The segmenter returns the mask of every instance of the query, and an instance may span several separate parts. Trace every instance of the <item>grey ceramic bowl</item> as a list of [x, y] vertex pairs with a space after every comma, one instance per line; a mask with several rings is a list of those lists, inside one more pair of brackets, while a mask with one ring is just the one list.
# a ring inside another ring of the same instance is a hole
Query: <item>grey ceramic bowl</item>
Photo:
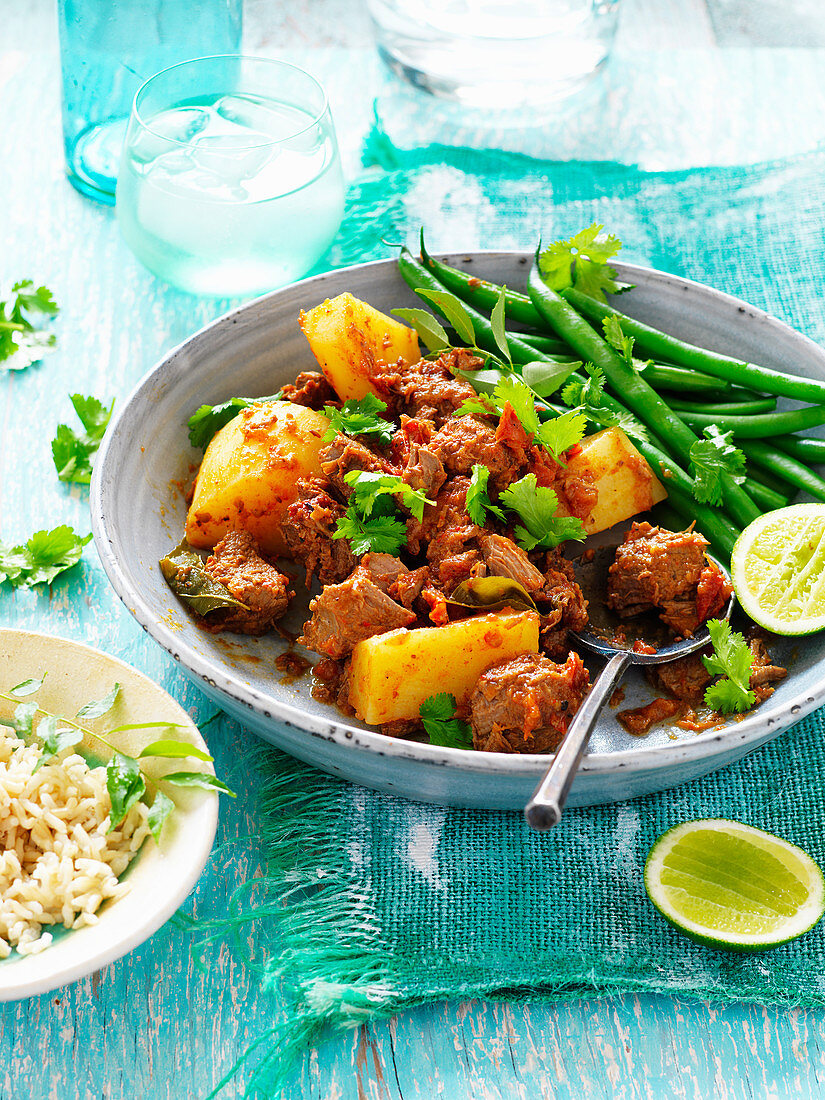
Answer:
[[[315, 363], [297, 323], [298, 312], [347, 290], [382, 310], [419, 303], [397, 274], [393, 261], [381, 261], [321, 275], [251, 302], [201, 330], [159, 362], [121, 406], [98, 454], [90, 496], [96, 547], [112, 585], [136, 619], [217, 704], [253, 732], [291, 754], [326, 771], [370, 787], [437, 804], [521, 810], [547, 765], [547, 756], [486, 754], [388, 738], [311, 699], [307, 678], [288, 684], [273, 665], [285, 643], [274, 635], [260, 640], [204, 633], [170, 594], [156, 562], [181, 539], [186, 505], [176, 483], [187, 482], [201, 456], [187, 444], [186, 420], [201, 403], [217, 403], [235, 395], [268, 394]], [[721, 730], [696, 733], [658, 728], [642, 739], [628, 736], [609, 709], [603, 713], [572, 789], [570, 805], [590, 805], [624, 799], [674, 786], [728, 764], [782, 733], [825, 699], [825, 636], [815, 635], [796, 651], [788, 646], [777, 655], [791, 662], [791, 675], [762, 707]], [[618, 264], [619, 277], [636, 285], [622, 300], [622, 308], [636, 317], [703, 346], [796, 374], [825, 378], [825, 351], [777, 320], [730, 296], [670, 275]], [[488, 252], [446, 257], [466, 271], [516, 287], [524, 285], [529, 257], [519, 252]], [[633, 674], [627, 684], [626, 705], [638, 705], [652, 697], [641, 678]], [[298, 610], [287, 624], [297, 629], [305, 617]]]

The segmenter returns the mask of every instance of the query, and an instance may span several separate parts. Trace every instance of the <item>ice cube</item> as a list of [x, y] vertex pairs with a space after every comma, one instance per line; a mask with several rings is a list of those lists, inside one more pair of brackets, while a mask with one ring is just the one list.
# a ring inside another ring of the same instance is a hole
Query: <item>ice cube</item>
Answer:
[[156, 114], [147, 121], [146, 126], [136, 131], [129, 145], [130, 154], [138, 166], [149, 164], [161, 156], [179, 147], [178, 143], [187, 144], [208, 127], [210, 116], [208, 109], [194, 108], [177, 108]]
[[237, 125], [266, 135], [266, 141], [282, 140], [304, 129], [312, 120], [311, 116], [304, 111], [287, 104], [250, 95], [230, 94], [222, 97], [214, 103], [215, 110], [224, 119]]

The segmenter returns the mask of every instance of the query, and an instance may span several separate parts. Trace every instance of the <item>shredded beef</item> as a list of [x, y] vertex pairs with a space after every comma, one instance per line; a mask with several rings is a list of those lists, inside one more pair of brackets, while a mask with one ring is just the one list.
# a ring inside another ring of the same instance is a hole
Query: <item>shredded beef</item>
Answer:
[[433, 498], [445, 481], [447, 476], [443, 466], [437, 454], [425, 445], [411, 444], [406, 463], [401, 475], [410, 487], [424, 493], [429, 499]]
[[349, 687], [350, 665], [349, 660], [335, 660], [327, 658], [318, 662], [313, 669], [313, 681], [311, 689], [311, 693], [314, 699], [325, 704], [337, 706], [345, 714], [354, 715], [355, 711], [349, 702]]
[[303, 371], [298, 374], [294, 384], [285, 385], [280, 392], [281, 399], [319, 411], [329, 404], [340, 405], [339, 400], [334, 390], [321, 372]]
[[484, 534], [484, 529], [475, 525], [466, 517], [466, 523], [447, 525], [430, 541], [427, 551], [427, 558], [430, 565], [430, 574], [434, 583], [449, 595], [458, 585], [471, 577], [486, 575], [486, 567], [480, 549], [480, 539]]
[[354, 489], [345, 482], [345, 475], [354, 470], [383, 473], [394, 473], [398, 472], [389, 462], [376, 454], [363, 444], [352, 438], [339, 434], [319, 452], [319, 460], [322, 471], [335, 489], [344, 499], [348, 499]]
[[330, 495], [330, 482], [319, 478], [299, 479], [297, 486], [297, 499], [287, 508], [287, 517], [282, 526], [282, 532], [292, 558], [302, 564], [306, 571], [307, 586], [314, 573], [322, 584], [335, 583], [348, 577], [357, 563], [347, 539], [333, 539], [338, 519], [344, 515], [345, 507]]
[[660, 612], [660, 617], [676, 636], [690, 637], [704, 619], [720, 610], [730, 595], [731, 589], [717, 567], [704, 556], [708, 542], [699, 533], [691, 531], [673, 532], [643, 522], [633, 524], [616, 552], [615, 559], [609, 570], [607, 605], [622, 617], [629, 617], [657, 608]]
[[537, 557], [537, 563], [544, 572], [544, 585], [540, 592], [533, 594], [540, 611], [540, 644], [544, 653], [551, 657], [562, 657], [568, 650], [568, 632], [583, 630], [588, 623], [587, 602], [576, 580], [572, 566], [563, 555], [561, 549], [557, 548]]
[[504, 441], [498, 439], [496, 428], [477, 416], [467, 415], [450, 420], [442, 426], [433, 438], [430, 447], [439, 457], [444, 467], [450, 474], [470, 475], [475, 464], [486, 466], [490, 471], [489, 482], [492, 487], [500, 491], [519, 477], [520, 466], [523, 460], [522, 452], [514, 450]]
[[699, 653], [693, 653], [673, 661], [657, 665], [645, 666], [645, 674], [648, 680], [655, 689], [665, 691], [675, 699], [697, 705], [703, 701], [704, 693], [712, 678], [706, 669]]
[[233, 608], [211, 613], [206, 628], [212, 631], [229, 631], [253, 635], [262, 635], [272, 628], [274, 622], [284, 614], [294, 593], [289, 590], [289, 578], [282, 574], [262, 557], [254, 540], [247, 531], [231, 531], [217, 544], [205, 564], [205, 571], [214, 580], [226, 586], [233, 598], [244, 604], [245, 608]]
[[492, 534], [481, 539], [481, 548], [488, 575], [506, 577], [518, 582], [529, 592], [541, 589], [545, 583], [545, 577], [530, 561], [526, 553], [510, 539], [497, 534]]
[[443, 354], [435, 361], [423, 360], [415, 364], [376, 365], [369, 375], [378, 394], [394, 412], [431, 420], [438, 426], [450, 418], [463, 402], [476, 397], [476, 392], [468, 382], [453, 375], [450, 368], [466, 370], [476, 369], [482, 365], [482, 361], [463, 349], [454, 349]]
[[474, 747], [479, 750], [515, 753], [551, 753], [562, 740], [572, 717], [578, 709], [589, 685], [589, 675], [578, 654], [570, 653], [565, 664], [557, 664], [537, 654], [527, 654], [493, 665], [480, 676], [470, 702]]
[[466, 496], [469, 485], [469, 479], [464, 477], [456, 477], [450, 479], [436, 495], [434, 506], [425, 506], [422, 520], [418, 521], [413, 517], [407, 520], [407, 539], [409, 552], [413, 555], [417, 555], [423, 547], [427, 547], [440, 531], [449, 525], [463, 526], [473, 524], [466, 511]]
[[335, 659], [340, 659], [348, 655], [359, 641], [398, 628], [408, 626], [415, 621], [416, 615], [393, 600], [382, 588], [383, 579], [377, 581], [369, 569], [359, 565], [348, 579], [339, 584], [325, 586], [322, 592], [310, 602], [309, 607], [312, 617], [303, 626], [303, 636], [298, 640], [308, 648]]
[[752, 656], [752, 668], [749, 685], [756, 697], [754, 706], [759, 704], [773, 694], [774, 689], [771, 685], [782, 680], [787, 677], [787, 670], [773, 663], [762, 637], [757, 634], [751, 637], [748, 642]]
[[400, 574], [394, 583], [390, 586], [388, 593], [394, 599], [408, 609], [412, 609], [415, 602], [420, 596], [429, 579], [429, 568], [424, 566], [409, 572]]
[[662, 698], [655, 698], [646, 705], [636, 708], [628, 709], [618, 712], [617, 719], [629, 733], [635, 736], [645, 735], [654, 724], [676, 716], [683, 709], [683, 705], [678, 699]]

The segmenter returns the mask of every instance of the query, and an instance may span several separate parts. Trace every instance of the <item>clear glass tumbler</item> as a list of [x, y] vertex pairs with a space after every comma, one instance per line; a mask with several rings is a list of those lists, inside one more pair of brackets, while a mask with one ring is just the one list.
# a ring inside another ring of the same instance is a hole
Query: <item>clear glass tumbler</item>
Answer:
[[80, 192], [109, 204], [114, 204], [117, 169], [132, 102], [139, 85], [154, 73], [186, 58], [239, 51], [241, 42], [243, 0], [115, 0], [58, 0], [59, 28], [63, 85], [63, 123], [65, 154], [69, 179]]
[[124, 147], [117, 184], [117, 214], [123, 236], [137, 257], [157, 276], [191, 293], [214, 296], [250, 296], [283, 286], [307, 273], [328, 250], [343, 215], [344, 187], [337, 142], [325, 92], [319, 83], [301, 68], [279, 61], [230, 55], [192, 60], [172, 67], [146, 81], [136, 95]]
[[425, 91], [474, 106], [507, 109], [527, 107], [539, 110], [578, 89], [597, 72], [609, 54], [615, 32], [619, 0], [385, 0], [367, 0], [381, 55], [394, 71]]

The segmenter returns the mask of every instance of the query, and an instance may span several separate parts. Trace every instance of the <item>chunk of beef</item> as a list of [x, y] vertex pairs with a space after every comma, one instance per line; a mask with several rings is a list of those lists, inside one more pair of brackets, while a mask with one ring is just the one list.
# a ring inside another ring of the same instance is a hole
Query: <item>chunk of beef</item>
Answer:
[[752, 657], [752, 669], [749, 684], [756, 697], [754, 705], [759, 704], [773, 694], [774, 689], [771, 685], [782, 680], [787, 677], [787, 670], [773, 663], [762, 636], [756, 634], [749, 638], [748, 642]]
[[339, 434], [319, 452], [319, 461], [322, 471], [334, 488], [346, 500], [352, 493], [352, 487], [345, 482], [345, 475], [355, 470], [382, 473], [399, 473], [396, 469], [387, 461], [356, 440]]
[[287, 517], [282, 526], [282, 532], [292, 557], [304, 566], [308, 586], [314, 573], [323, 585], [338, 582], [349, 576], [357, 563], [347, 539], [333, 539], [338, 519], [345, 514], [345, 507], [330, 494], [330, 482], [317, 478], [301, 479], [297, 483], [297, 499], [287, 508]]
[[434, 498], [446, 479], [446, 474], [441, 461], [435, 452], [426, 446], [415, 444], [411, 444], [406, 463], [401, 475], [410, 487], [423, 493], [430, 499]]
[[302, 637], [298, 640], [308, 648], [335, 659], [340, 659], [348, 655], [359, 641], [398, 628], [408, 626], [415, 621], [416, 615], [393, 600], [378, 584], [368, 569], [359, 565], [348, 579], [339, 584], [326, 586], [320, 594], [311, 601], [309, 607], [312, 617], [304, 624]]
[[653, 725], [674, 717], [683, 710], [683, 703], [676, 699], [659, 697], [641, 707], [628, 709], [618, 712], [617, 719], [628, 732], [635, 736], [641, 736], [647, 733]]
[[480, 540], [485, 530], [473, 524], [468, 519], [466, 523], [449, 525], [440, 530], [427, 547], [427, 558], [430, 565], [430, 574], [432, 582], [448, 595], [461, 583], [471, 577], [486, 575], [487, 571], [480, 548]]
[[443, 353], [436, 361], [422, 360], [415, 364], [376, 365], [369, 375], [379, 395], [394, 412], [431, 420], [438, 426], [449, 419], [463, 402], [476, 397], [475, 390], [468, 382], [453, 375], [450, 368], [465, 370], [477, 369], [483, 362], [464, 349], [454, 349]]
[[468, 415], [452, 419], [443, 425], [433, 438], [430, 447], [438, 456], [445, 469], [451, 474], [470, 475], [475, 464], [486, 466], [490, 470], [489, 480], [492, 487], [499, 491], [507, 487], [511, 481], [518, 479], [522, 460], [520, 451], [516, 451], [497, 437], [497, 429], [477, 416]]
[[530, 561], [526, 553], [510, 539], [497, 534], [492, 534], [481, 538], [481, 548], [488, 575], [506, 577], [518, 582], [529, 592], [536, 591], [544, 587], [545, 577]]
[[674, 661], [645, 667], [645, 675], [653, 687], [658, 690], [663, 690], [675, 699], [695, 705], [703, 701], [704, 693], [712, 678], [706, 669], [699, 653], [693, 653]]
[[319, 411], [329, 404], [340, 404], [337, 395], [322, 373], [313, 371], [303, 371], [298, 374], [294, 384], [285, 385], [280, 392], [280, 397], [284, 400]]
[[527, 654], [494, 665], [481, 675], [473, 692], [470, 703], [474, 747], [479, 750], [515, 753], [544, 753], [554, 751], [562, 740], [572, 717], [578, 709], [589, 685], [589, 675], [578, 654], [570, 653], [563, 666], [536, 654]]
[[592, 481], [580, 475], [576, 476], [572, 475], [563, 478], [557, 489], [559, 496], [565, 500], [572, 516], [583, 519], [590, 515], [598, 500], [598, 489]]
[[405, 607], [411, 609], [420, 596], [429, 579], [429, 568], [424, 566], [417, 569], [400, 574], [396, 580], [390, 587], [388, 591], [390, 596]]
[[398, 582], [400, 578], [408, 574], [409, 570], [399, 558], [387, 553], [370, 552], [360, 562], [361, 567], [369, 573], [370, 579], [374, 581], [383, 592], [390, 593], [391, 588]]
[[246, 531], [232, 531], [219, 541], [205, 564], [205, 571], [213, 580], [226, 586], [233, 598], [244, 604], [244, 608], [233, 608], [211, 613], [206, 628], [213, 631], [230, 631], [252, 635], [262, 635], [272, 628], [274, 622], [284, 614], [294, 593], [289, 590], [289, 578], [282, 574], [262, 557], [252, 536]]
[[549, 657], [562, 657], [568, 650], [568, 632], [582, 630], [588, 624], [587, 602], [576, 580], [572, 566], [563, 555], [561, 549], [557, 548], [537, 557], [537, 562], [544, 572], [544, 584], [541, 591], [532, 593], [540, 610], [540, 646]]
[[660, 617], [676, 636], [691, 636], [703, 619], [721, 608], [729, 597], [731, 589], [717, 567], [704, 556], [708, 542], [699, 533], [691, 531], [673, 532], [643, 522], [633, 524], [616, 552], [615, 559], [609, 570], [607, 604], [622, 617], [629, 617], [657, 608], [660, 612]]
[[349, 702], [349, 682], [351, 667], [349, 659], [343, 660], [323, 659], [316, 664], [313, 670], [313, 681], [311, 689], [312, 697], [318, 701], [328, 705], [333, 705], [346, 714], [354, 715], [354, 709]]
[[463, 477], [456, 477], [449, 480], [435, 496], [435, 505], [425, 506], [422, 520], [418, 521], [413, 517], [407, 520], [407, 539], [409, 552], [414, 555], [418, 554], [423, 546], [427, 546], [448, 525], [471, 525], [472, 521], [466, 511], [466, 497], [470, 479]]

